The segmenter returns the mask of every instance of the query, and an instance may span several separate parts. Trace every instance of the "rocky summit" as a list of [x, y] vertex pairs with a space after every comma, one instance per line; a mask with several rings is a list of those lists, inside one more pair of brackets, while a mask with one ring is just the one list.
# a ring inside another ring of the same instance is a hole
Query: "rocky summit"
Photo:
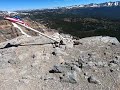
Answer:
[[16, 38], [0, 43], [0, 90], [120, 90], [120, 44], [118, 40], [116, 38], [112, 37], [101, 37], [103, 36], [90, 37], [76, 40], [71, 37], [73, 36], [62, 34], [58, 36], [57, 35], [59, 34], [53, 34], [55, 35], [50, 37], [58, 37], [57, 40], [61, 35], [62, 39], [63, 40], [59, 42], [61, 43], [56, 43], [53, 41], [45, 37], [41, 36], [28, 37], [24, 36], [20, 36]]

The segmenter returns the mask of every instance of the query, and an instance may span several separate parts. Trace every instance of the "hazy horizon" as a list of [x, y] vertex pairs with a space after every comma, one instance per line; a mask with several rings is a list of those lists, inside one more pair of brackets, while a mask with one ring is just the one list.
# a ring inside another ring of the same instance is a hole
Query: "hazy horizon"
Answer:
[[96, 3], [100, 3], [112, 1], [119, 1], [117, 0], [80, 0], [82, 1], [78, 0], [35, 0], [37, 1], [31, 0], [16, 0], [18, 1], [14, 0], [1, 0], [0, 5], [0, 10], [7, 11], [23, 10], [34, 9], [40, 9], [51, 8], [60, 7], [69, 6], [76, 5], [85, 4]]

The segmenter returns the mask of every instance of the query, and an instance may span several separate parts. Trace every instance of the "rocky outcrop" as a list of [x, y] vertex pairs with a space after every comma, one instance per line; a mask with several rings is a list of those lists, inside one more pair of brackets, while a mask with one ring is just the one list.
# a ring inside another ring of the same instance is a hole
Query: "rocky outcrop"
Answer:
[[[101, 37], [103, 36], [85, 38], [75, 41], [77, 40], [72, 40], [71, 36], [65, 35], [61, 35], [65, 44], [61, 44], [55, 45], [54, 41], [42, 36], [32, 37], [21, 36], [3, 43], [0, 43], [0, 89], [3, 90], [74, 90], [110, 90], [108, 89], [115, 90], [119, 90], [120, 88], [120, 44], [116, 38], [110, 37]], [[80, 44], [75, 44], [75, 42], [79, 43]]]
[[12, 23], [6, 20], [0, 20], [0, 42], [6, 41], [17, 37], [17, 36], [21, 36], [22, 35], [18, 29], [13, 27]]

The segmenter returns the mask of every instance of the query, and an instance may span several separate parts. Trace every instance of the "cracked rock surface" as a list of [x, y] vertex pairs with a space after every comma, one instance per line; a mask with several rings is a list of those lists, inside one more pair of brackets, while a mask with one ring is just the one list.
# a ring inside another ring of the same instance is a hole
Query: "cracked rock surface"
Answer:
[[[24, 36], [21, 36], [6, 42], [0, 43], [0, 90], [120, 90], [120, 45], [119, 41], [115, 38], [111, 37], [103, 37], [101, 36], [84, 38], [79, 40], [73, 40], [70, 38], [65, 36], [63, 41], [65, 41], [65, 45], [59, 45], [57, 46], [53, 44], [54, 42], [46, 38], [41, 36], [29, 38]], [[77, 42], [77, 44], [74, 43]]]

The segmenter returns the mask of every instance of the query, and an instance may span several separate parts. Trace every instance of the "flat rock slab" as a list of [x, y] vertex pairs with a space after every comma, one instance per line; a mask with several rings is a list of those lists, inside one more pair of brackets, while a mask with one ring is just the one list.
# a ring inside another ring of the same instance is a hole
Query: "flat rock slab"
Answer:
[[[6, 42], [0, 43], [0, 89], [3, 90], [111, 90], [119, 90], [120, 88], [120, 44], [117, 40], [116, 38], [108, 37], [101, 37], [103, 36], [95, 37], [85, 38], [78, 40], [79, 42], [84, 44], [72, 45], [74, 46], [70, 48], [66, 45], [55, 47], [51, 44], [55, 42], [45, 37], [40, 36], [29, 38], [25, 36], [21, 36]], [[23, 46], [15, 46], [18, 45], [20, 44]], [[55, 56], [53, 53], [54, 51], [56, 54]], [[73, 43], [74, 39], [71, 43], [72, 44]], [[69, 37], [66, 38], [69, 39]], [[71, 41], [71, 36], [70, 39]]]

